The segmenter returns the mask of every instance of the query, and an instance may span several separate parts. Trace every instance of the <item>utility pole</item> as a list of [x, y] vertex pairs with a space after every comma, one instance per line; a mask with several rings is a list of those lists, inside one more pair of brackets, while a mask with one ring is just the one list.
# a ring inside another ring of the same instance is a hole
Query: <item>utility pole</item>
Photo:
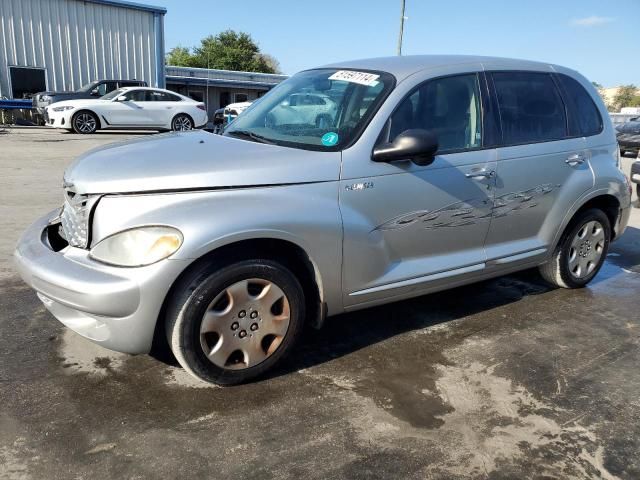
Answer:
[[398, 44], [397, 51], [397, 55], [400, 56], [402, 55], [403, 31], [404, 29], [405, 13], [405, 0], [401, 0], [401, 9], [400, 26]]

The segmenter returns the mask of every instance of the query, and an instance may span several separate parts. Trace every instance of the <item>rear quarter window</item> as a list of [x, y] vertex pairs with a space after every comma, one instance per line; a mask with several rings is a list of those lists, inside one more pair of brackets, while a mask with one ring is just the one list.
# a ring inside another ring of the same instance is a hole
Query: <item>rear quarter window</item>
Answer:
[[592, 98], [582, 85], [574, 79], [561, 73], [558, 77], [560, 83], [565, 93], [565, 97], [568, 101], [569, 115], [569, 132], [571, 136], [590, 136], [599, 134], [603, 128], [603, 123], [602, 118]]
[[498, 102], [499, 111], [503, 134], [503, 143], [507, 145], [543, 142], [563, 139], [567, 137], [567, 124], [565, 107], [557, 87], [550, 74], [534, 72], [493, 72], [492, 76]]

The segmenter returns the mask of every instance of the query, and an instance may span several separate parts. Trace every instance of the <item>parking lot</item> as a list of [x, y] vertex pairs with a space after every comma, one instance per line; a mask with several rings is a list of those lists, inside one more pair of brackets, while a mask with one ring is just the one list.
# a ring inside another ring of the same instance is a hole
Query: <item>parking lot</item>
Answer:
[[[0, 136], [0, 221], [4, 234], [0, 240], [0, 479], [37, 478], [305, 478], [309, 479], [350, 478], [590, 478], [640, 479], [640, 209], [635, 207], [627, 233], [611, 247], [605, 266], [589, 287], [581, 290], [549, 289], [535, 273], [526, 272], [330, 319], [322, 331], [308, 333], [295, 353], [272, 376], [248, 385], [223, 389], [196, 382], [170, 360], [118, 354], [99, 348], [59, 325], [14, 272], [10, 256], [21, 231], [40, 215], [62, 204], [61, 178], [64, 168], [78, 155], [92, 148], [144, 134], [107, 133], [82, 136], [44, 129], [23, 128]], [[623, 165], [627, 172], [633, 159], [626, 158]]]

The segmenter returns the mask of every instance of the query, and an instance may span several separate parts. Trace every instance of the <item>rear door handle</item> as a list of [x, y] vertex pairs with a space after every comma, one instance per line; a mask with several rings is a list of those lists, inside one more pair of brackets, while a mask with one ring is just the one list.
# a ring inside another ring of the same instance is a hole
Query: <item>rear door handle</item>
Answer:
[[572, 167], [576, 166], [585, 162], [585, 156], [582, 154], [571, 154], [565, 161], [565, 163]]
[[466, 177], [471, 179], [478, 180], [489, 179], [494, 177], [495, 175], [495, 171], [493, 170], [488, 170], [484, 169], [482, 170], [474, 171], [465, 174]]

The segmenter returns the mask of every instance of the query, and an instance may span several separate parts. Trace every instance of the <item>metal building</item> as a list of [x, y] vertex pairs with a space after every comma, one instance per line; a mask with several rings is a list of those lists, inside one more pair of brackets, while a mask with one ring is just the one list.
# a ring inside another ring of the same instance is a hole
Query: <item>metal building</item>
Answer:
[[149, 85], [164, 87], [164, 17], [166, 9], [120, 0], [0, 0], [0, 97], [15, 98], [28, 98], [31, 94], [45, 90], [57, 91], [78, 89], [84, 84], [100, 79], [132, 79], [145, 80]]
[[184, 67], [166, 66], [165, 72], [167, 88], [202, 102], [206, 103], [210, 120], [216, 109], [222, 108], [232, 103], [252, 101], [258, 98], [281, 82], [287, 79], [286, 75], [260, 73]]

